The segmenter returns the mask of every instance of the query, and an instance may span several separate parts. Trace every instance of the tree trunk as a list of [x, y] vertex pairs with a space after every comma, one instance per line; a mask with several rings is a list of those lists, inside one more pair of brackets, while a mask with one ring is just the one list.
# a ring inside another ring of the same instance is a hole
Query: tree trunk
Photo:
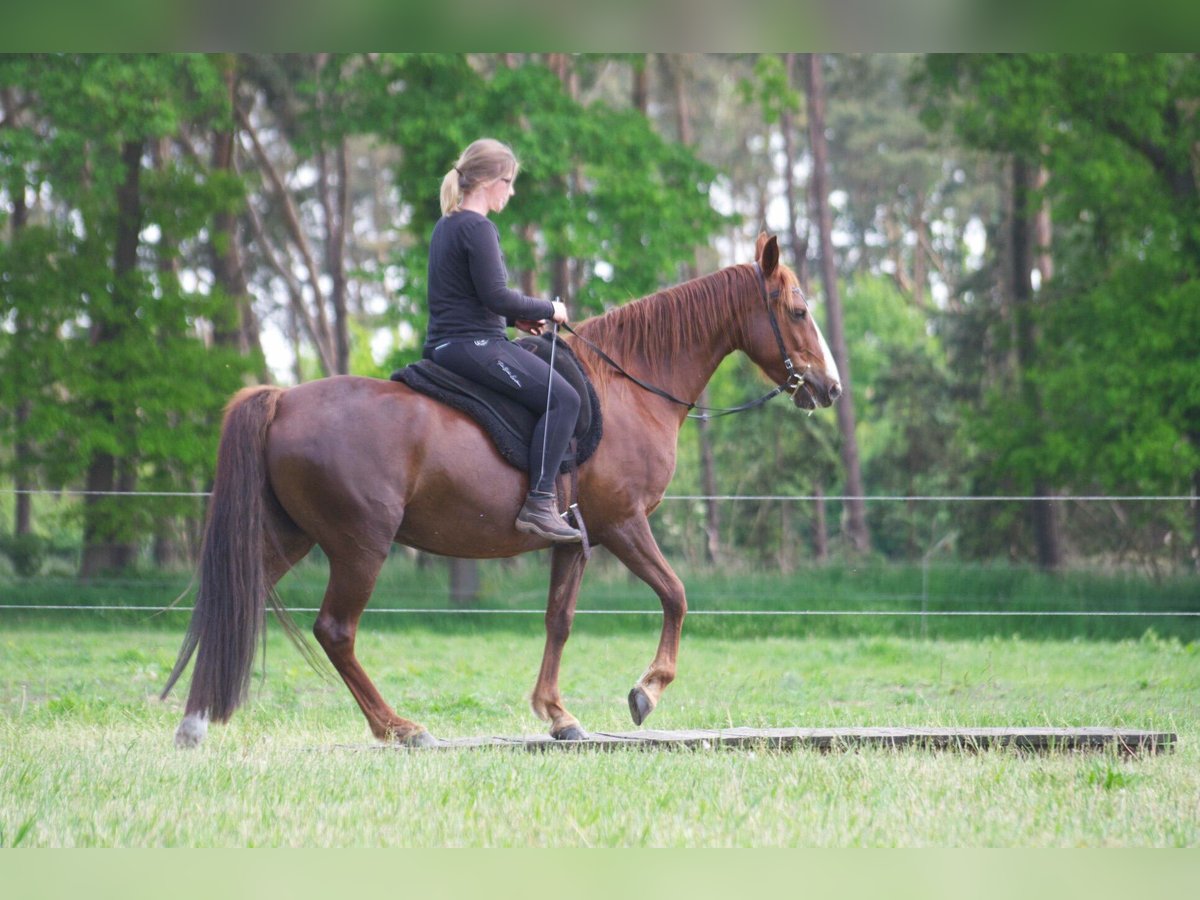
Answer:
[[[570, 299], [571, 271], [571, 261], [560, 251], [555, 251], [547, 262], [550, 275], [550, 295], [554, 299], [566, 302]], [[578, 96], [578, 79], [568, 54], [554, 53], [549, 56], [549, 66], [558, 78], [566, 95], [576, 101]], [[569, 202], [573, 192], [572, 178], [566, 175], [556, 179], [556, 194], [565, 202]]]
[[450, 558], [449, 563], [449, 594], [451, 606], [457, 608], [466, 608], [474, 606], [479, 600], [481, 584], [478, 569], [478, 562], [473, 559], [464, 559]]
[[266, 152], [256, 128], [248, 115], [235, 106], [236, 121], [250, 139], [253, 151], [267, 182], [271, 185], [280, 207], [286, 232], [298, 252], [308, 279], [309, 292], [313, 295], [312, 314], [304, 307], [303, 289], [291, 268], [290, 253], [285, 252], [285, 260], [278, 259], [251, 203], [246, 205], [264, 255], [288, 285], [290, 300], [314, 345], [324, 376], [337, 374], [337, 354], [321, 285], [321, 274], [309, 241], [303, 228], [295, 201], [284, 180]]
[[[86, 479], [87, 494], [84, 503], [83, 548], [79, 575], [84, 578], [128, 567], [135, 559], [136, 547], [121, 537], [122, 527], [117, 505], [120, 501], [103, 495], [119, 490], [132, 491], [136, 485], [135, 461], [127, 455], [120, 459], [112, 452], [96, 452], [89, 463]], [[136, 303], [132, 283], [137, 266], [137, 252], [141, 227], [140, 174], [143, 142], [133, 140], [124, 142], [122, 149], [125, 178], [117, 190], [117, 214], [113, 277], [113, 314], [108, 318], [101, 318], [92, 322], [91, 339], [94, 345], [119, 341], [123, 319]], [[125, 412], [115, 409], [108, 400], [97, 403], [97, 413], [119, 432]], [[99, 380], [120, 377], [111, 365], [103, 365], [96, 375]]]
[[814, 558], [819, 563], [825, 563], [828, 558], [828, 537], [826, 503], [823, 483], [819, 479], [814, 486], [814, 495], [816, 499], [814, 503]]
[[827, 148], [825, 136], [824, 89], [821, 54], [809, 54], [808, 59], [808, 74], [807, 85], [810, 141], [813, 158], [813, 194], [817, 209], [816, 216], [820, 250], [820, 272], [826, 299], [829, 342], [842, 378], [843, 394], [835, 405], [841, 437], [841, 454], [845, 472], [847, 500], [847, 536], [853, 551], [864, 553], [870, 550], [870, 541], [865, 512], [850, 367], [845, 339], [832, 240], [832, 219], [829, 203]]
[[[345, 260], [346, 233], [349, 210], [348, 169], [345, 137], [339, 137], [334, 151], [332, 165], [323, 138], [317, 149], [319, 179], [318, 193], [323, 215], [325, 234], [324, 239], [325, 267], [331, 279], [330, 299], [333, 315], [333, 352], [335, 369], [338, 374], [348, 374], [350, 357], [348, 293]], [[322, 72], [329, 59], [329, 54], [317, 54], [314, 59], [317, 85], [316, 100], [319, 116], [324, 120], [328, 100], [322, 82]]]
[[644, 54], [640, 59], [633, 62], [632, 67], [632, 78], [631, 101], [633, 108], [639, 111], [644, 116], [648, 116], [649, 98], [649, 85], [648, 74], [650, 66], [650, 54]]
[[318, 151], [319, 190], [325, 229], [325, 267], [330, 276], [330, 303], [333, 315], [333, 345], [334, 363], [337, 374], [348, 374], [350, 354], [349, 327], [349, 315], [347, 299], [348, 284], [345, 269], [345, 236], [348, 196], [346, 182], [348, 175], [345, 140], [341, 139], [335, 151], [336, 176], [332, 171], [328, 151], [322, 146]]
[[914, 305], [919, 309], [924, 309], [926, 305], [925, 294], [929, 278], [926, 251], [929, 244], [928, 229], [924, 214], [925, 196], [923, 189], [918, 188], [915, 192], [911, 222], [911, 227], [916, 237], [913, 253], [912, 298]]
[[[711, 564], [719, 564], [721, 557], [720, 522], [719, 503], [715, 498], [718, 490], [711, 421], [699, 418], [697, 435], [701, 468], [701, 491], [707, 499], [703, 501], [705, 510], [704, 525], [705, 542], [704, 551], [706, 561]], [[694, 132], [682, 69], [682, 59], [677, 56], [660, 58], [665, 62], [664, 69], [669, 75], [675, 102], [677, 135], [681, 144], [690, 148], [694, 141]], [[699, 265], [694, 261], [685, 268], [684, 276], [685, 280], [697, 277]], [[711, 406], [707, 385], [696, 402], [702, 406]], [[646, 113], [645, 86], [643, 87], [641, 112]], [[648, 60], [641, 70], [635, 67], [635, 77], [639, 70], [644, 74], [649, 65]], [[635, 106], [639, 100], [635, 91]]]
[[[790, 108], [786, 108], [782, 111], [780, 125], [784, 142], [784, 181], [788, 228], [788, 240], [791, 256], [791, 264], [799, 280], [802, 289], [807, 297], [809, 280], [807, 254], [809, 241], [807, 234], [801, 234], [794, 178], [797, 161], [794, 114]], [[795, 83], [796, 53], [787, 53], [785, 57], [785, 66], [789, 86]]]
[[[32, 526], [32, 497], [27, 491], [33, 490], [33, 482], [29, 475], [31, 464], [31, 449], [23, 434], [24, 428], [29, 418], [31, 406], [27, 398], [17, 401], [15, 412], [16, 438], [13, 445], [13, 485], [16, 492], [13, 536], [21, 536], [30, 533]], [[24, 183], [14, 186], [12, 192], [12, 212], [10, 218], [11, 237], [15, 244], [28, 219], [28, 210], [25, 200]], [[15, 321], [17, 339], [26, 326], [22, 316], [18, 314]]]
[[[30, 455], [30, 448], [27, 441], [19, 437], [14, 443], [14, 461], [13, 484], [16, 491], [13, 532], [14, 536], [21, 536], [30, 533], [32, 529], [32, 498], [30, 492], [33, 488], [33, 480], [29, 477]], [[29, 400], [20, 400], [15, 411], [16, 427], [19, 435], [28, 421], [30, 410]]]
[[[29, 418], [31, 408], [28, 399], [22, 399], [17, 402], [14, 412], [15, 439], [13, 445], [13, 486], [15, 490], [13, 533], [15, 537], [30, 533], [32, 526], [32, 497], [27, 491], [33, 490], [33, 481], [30, 477], [31, 459], [31, 448], [22, 435]], [[26, 202], [24, 178], [16, 178], [12, 184], [6, 185], [11, 198], [11, 213], [9, 218], [10, 240], [15, 245], [27, 223], [29, 210]], [[11, 87], [4, 87], [0, 92], [0, 110], [3, 114], [3, 125], [15, 126], [21, 111], [21, 105]], [[14, 322], [16, 345], [20, 347], [20, 334], [27, 329], [24, 318], [18, 310]]]
[[[152, 553], [153, 566], [159, 569], [169, 569], [187, 558], [187, 552], [180, 535], [180, 529], [176, 527], [177, 513], [168, 506], [155, 514]], [[168, 224], [164, 222], [161, 236], [156, 247], [158, 277], [162, 291], [174, 293], [180, 291], [179, 274], [178, 243]], [[166, 167], [171, 150], [170, 140], [161, 137], [153, 146], [153, 162], [156, 172], [161, 174]], [[160, 472], [168, 477], [168, 483], [183, 486], [183, 476], [172, 462], [166, 461], [160, 464]], [[177, 329], [167, 332], [164, 325], [160, 331], [163, 338], [175, 339], [181, 337]], [[178, 413], [168, 413], [172, 419], [178, 420]]]
[[[226, 313], [214, 322], [214, 343], [220, 346], [235, 348], [244, 356], [261, 352], [259, 321], [254, 312], [242, 258], [242, 241], [239, 215], [232, 211], [220, 210], [213, 215], [209, 252], [215, 284], [230, 301]], [[212, 137], [211, 170], [235, 177], [238, 171], [236, 157], [237, 144], [236, 115], [238, 73], [236, 54], [226, 54], [221, 58], [222, 70], [228, 102], [229, 117], [225, 127], [215, 128]], [[270, 383], [274, 380], [265, 361], [258, 375], [260, 383]]]
[[[1043, 417], [1040, 392], [1031, 372], [1037, 357], [1032, 274], [1035, 263], [1036, 214], [1032, 206], [1035, 173], [1025, 158], [1018, 156], [1013, 160], [1011, 240], [1012, 289], [1016, 336], [1017, 377], [1030, 415], [1039, 420]], [[1034, 537], [1038, 566], [1050, 572], [1058, 569], [1062, 562], [1060, 530], [1057, 502], [1034, 499], [1028, 509]], [[1034, 497], [1046, 497], [1052, 495], [1052, 487], [1044, 477], [1036, 476], [1033, 483]]]
[[[1192, 482], [1192, 498], [1190, 502], [1193, 520], [1193, 535], [1191, 555], [1194, 569], [1200, 573], [1200, 498], [1200, 469], [1193, 471]], [[1191, 433], [1190, 439], [1193, 446], [1200, 446], [1200, 433]]]
[[793, 512], [791, 501], [783, 499], [780, 503], [780, 542], [779, 565], [781, 573], [786, 575], [794, 573], [795, 568], [795, 550], [791, 537], [793, 526], [792, 522]]

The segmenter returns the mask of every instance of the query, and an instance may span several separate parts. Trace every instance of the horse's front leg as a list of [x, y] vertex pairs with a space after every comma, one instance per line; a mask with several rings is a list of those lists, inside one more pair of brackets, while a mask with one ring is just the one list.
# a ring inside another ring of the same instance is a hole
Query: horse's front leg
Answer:
[[659, 597], [663, 610], [663, 622], [659, 645], [654, 659], [630, 692], [628, 699], [631, 716], [639, 726], [655, 708], [663, 691], [675, 678], [679, 641], [687, 606], [684, 586], [662, 555], [644, 515], [637, 515], [604, 535], [604, 545], [638, 577], [649, 585]]
[[569, 636], [573, 621], [579, 589], [586, 562], [581, 544], [558, 544], [553, 547], [550, 586], [545, 621], [547, 637], [541, 666], [531, 699], [532, 708], [539, 717], [551, 723], [550, 735], [559, 740], [585, 740], [587, 736], [574, 716], [566, 710], [558, 685], [559, 672], [563, 648]]

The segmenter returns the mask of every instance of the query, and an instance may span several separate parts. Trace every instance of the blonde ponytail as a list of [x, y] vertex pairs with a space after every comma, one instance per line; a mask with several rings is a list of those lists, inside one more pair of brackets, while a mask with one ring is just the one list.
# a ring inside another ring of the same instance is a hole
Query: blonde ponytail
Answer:
[[443, 215], [450, 215], [459, 209], [466, 194], [478, 185], [490, 183], [502, 178], [513, 178], [520, 167], [511, 148], [496, 139], [484, 138], [470, 144], [443, 178], [440, 191], [440, 202]]
[[457, 210], [461, 204], [463, 197], [463, 193], [461, 189], [459, 172], [457, 168], [452, 168], [443, 178], [440, 191], [440, 203], [443, 215], [449, 215]]

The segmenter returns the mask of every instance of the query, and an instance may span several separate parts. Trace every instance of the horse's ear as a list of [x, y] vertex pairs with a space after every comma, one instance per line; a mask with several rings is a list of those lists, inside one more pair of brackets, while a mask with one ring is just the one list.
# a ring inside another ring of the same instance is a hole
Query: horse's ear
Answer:
[[769, 236], [764, 232], [759, 235], [756, 245], [756, 259], [759, 263], [765, 277], [770, 277], [778, 266], [779, 260], [779, 249], [777, 236]]

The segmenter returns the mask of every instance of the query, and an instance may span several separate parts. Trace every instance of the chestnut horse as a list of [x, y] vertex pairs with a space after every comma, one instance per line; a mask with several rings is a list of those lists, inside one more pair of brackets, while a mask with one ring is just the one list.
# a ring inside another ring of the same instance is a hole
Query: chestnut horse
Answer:
[[[244, 699], [268, 601], [302, 648], [308, 648], [274, 596], [274, 584], [317, 544], [329, 559], [329, 582], [312, 631], [354, 697], [376, 738], [419, 747], [437, 743], [424, 727], [397, 714], [382, 697], [354, 655], [357, 626], [393, 542], [447, 557], [504, 558], [549, 546], [543, 539], [515, 531], [514, 521], [527, 490], [527, 475], [505, 463], [481, 428], [465, 415], [393, 381], [339, 375], [286, 389], [268, 386], [245, 388], [232, 399], [226, 411], [201, 558], [197, 599], [183, 647], [164, 692], [165, 698], [195, 652], [196, 663], [176, 745], [193, 746], [203, 741], [209, 720], [225, 722]], [[777, 239], [761, 235], [754, 264], [735, 265], [647, 297], [582, 323], [570, 343], [595, 384], [603, 408], [604, 438], [578, 474], [579, 505], [593, 542], [606, 548], [659, 595], [664, 615], [657, 653], [628, 696], [633, 722], [642, 724], [674, 677], [681, 627], [687, 608], [684, 588], [655, 543], [647, 517], [661, 502], [675, 468], [677, 436], [685, 417], [721, 361], [734, 350], [742, 351], [801, 408], [828, 407], [841, 391], [837, 368], [791, 270], [780, 264]], [[557, 740], [581, 740], [587, 736], [565, 705], [558, 684], [561, 655], [571, 627], [586, 561], [582, 545], [553, 545], [544, 654], [530, 702]]]

